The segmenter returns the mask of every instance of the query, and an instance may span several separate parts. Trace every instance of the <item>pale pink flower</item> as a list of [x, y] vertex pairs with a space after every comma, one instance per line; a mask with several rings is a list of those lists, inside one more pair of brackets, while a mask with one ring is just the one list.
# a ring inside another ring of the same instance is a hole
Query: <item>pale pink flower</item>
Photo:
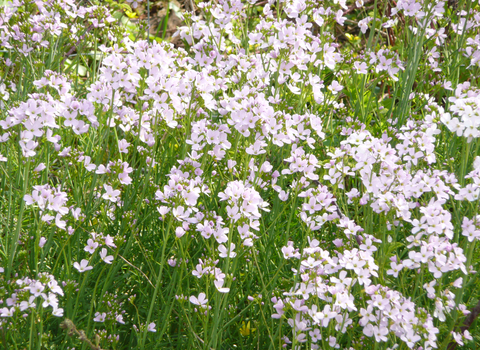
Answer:
[[123, 139], [119, 141], [118, 140], [118, 144], [119, 152], [124, 153], [128, 153], [128, 148], [130, 145], [131, 144], [124, 139]]
[[190, 302], [196, 305], [203, 306], [207, 304], [208, 300], [206, 297], [205, 293], [201, 292], [198, 297], [198, 298], [194, 296], [190, 296], [189, 301], [190, 299]]
[[100, 251], [100, 256], [103, 261], [108, 264], [111, 264], [114, 258], [112, 255], [108, 255], [107, 256], [108, 252], [106, 248], [102, 248], [101, 253]]
[[76, 261], [73, 265], [80, 273], [93, 269], [93, 267], [88, 265], [88, 260], [84, 259], [80, 262], [80, 264], [77, 262]]
[[120, 190], [113, 190], [112, 186], [111, 186], [104, 184], [104, 188], [106, 192], [101, 196], [106, 200], [108, 200], [112, 202], [117, 202], [118, 200], [118, 198], [117, 198], [120, 194]]
[[96, 322], [104, 322], [106, 318], [106, 314], [105, 312], [101, 313], [100, 312], [96, 312], [95, 314], [95, 318], [93, 320]]
[[99, 246], [99, 244], [91, 239], [88, 239], [87, 241], [87, 245], [83, 249], [91, 254], [93, 254], [98, 246]]
[[219, 256], [224, 258], [231, 257], [229, 258], [234, 258], [236, 255], [235, 251], [234, 253], [235, 245], [236, 244], [232, 243], [230, 245], [230, 250], [228, 251], [226, 247], [222, 244], [219, 245], [218, 249], [220, 252]]
[[156, 332], [156, 328], [154, 327], [156, 327], [155, 322], [154, 324], [153, 322], [149, 324], [147, 328], [147, 331], [152, 332]]

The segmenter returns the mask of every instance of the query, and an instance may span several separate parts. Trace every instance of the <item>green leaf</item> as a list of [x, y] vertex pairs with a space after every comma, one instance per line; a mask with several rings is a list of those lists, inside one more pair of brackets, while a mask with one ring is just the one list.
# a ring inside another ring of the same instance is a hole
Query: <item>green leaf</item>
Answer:
[[79, 76], [85, 77], [87, 74], [87, 68], [84, 66], [78, 63], [73, 65], [73, 62], [69, 59], [67, 59], [65, 63], [67, 63], [65, 65], [66, 69], [72, 72], [77, 72]]

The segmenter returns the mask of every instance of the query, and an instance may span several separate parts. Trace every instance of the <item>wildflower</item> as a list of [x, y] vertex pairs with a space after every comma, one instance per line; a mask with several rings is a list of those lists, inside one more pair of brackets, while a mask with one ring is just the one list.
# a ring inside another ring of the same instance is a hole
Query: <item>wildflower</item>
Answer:
[[57, 296], [53, 293], [50, 292], [49, 291], [48, 296], [42, 295], [43, 299], [44, 297], [44, 303], [43, 301], [42, 305], [44, 308], [50, 306], [52, 306], [54, 309], [58, 307], [58, 301]]
[[76, 261], [73, 265], [80, 273], [93, 269], [93, 267], [88, 265], [88, 260], [83, 259], [80, 263], [80, 264], [77, 262]]
[[102, 248], [101, 253], [100, 251], [100, 256], [103, 261], [108, 264], [111, 264], [114, 258], [112, 255], [109, 255], [107, 256], [108, 253], [106, 248]]
[[205, 293], [201, 292], [198, 297], [198, 298], [194, 296], [190, 296], [189, 301], [190, 299], [190, 302], [196, 305], [203, 307], [207, 304], [208, 300], [206, 297]]
[[453, 286], [456, 288], [460, 288], [462, 287], [463, 279], [464, 278], [460, 277], [452, 283], [452, 287]]
[[281, 201], [287, 201], [289, 196], [289, 192], [287, 192], [283, 190], [281, 190], [278, 196]]
[[96, 249], [99, 245], [98, 243], [93, 241], [92, 239], [88, 239], [87, 242], [87, 246], [83, 247], [85, 248], [83, 249], [91, 254], [93, 254], [94, 253]]
[[368, 23], [373, 19], [370, 17], [366, 17], [358, 22], [358, 26], [359, 26], [362, 33], [365, 34], [368, 28]]
[[95, 170], [97, 168], [95, 164], [90, 163], [91, 159], [91, 157], [87, 156], [85, 156], [83, 160], [84, 162], [84, 166], [86, 170], [90, 172], [91, 171]]
[[6, 307], [0, 309], [0, 316], [3, 317], [11, 317], [13, 316], [15, 311], [15, 307], [12, 307], [9, 309]]
[[46, 167], [47, 166], [43, 163], [40, 163], [37, 167], [32, 170], [35, 172], [39, 172], [45, 169]]
[[397, 278], [399, 273], [404, 266], [400, 263], [400, 264], [395, 263], [397, 262], [391, 262], [391, 269], [387, 271], [388, 276], [389, 275], [391, 275], [396, 278]]
[[202, 261], [200, 259], [200, 264], [197, 264], [195, 270], [191, 273], [198, 278], [201, 278], [207, 271], [208, 273], [208, 269], [203, 267]]
[[370, 253], [371, 254], [376, 251], [377, 251], [377, 248], [372, 244], [372, 240], [369, 238], [367, 238], [365, 244], [361, 244], [359, 248], [365, 251]]
[[388, 334], [388, 330], [386, 327], [380, 326], [381, 327], [374, 326], [373, 329], [373, 335], [374, 335], [377, 342], [383, 341], [386, 342], [387, 340], [387, 339], [386, 335]]
[[360, 62], [356, 61], [355, 63], [354, 61], [354, 66], [358, 74], [366, 74], [368, 73], [367, 68], [368, 68], [366, 63], [364, 62]]
[[255, 328], [251, 328], [251, 323], [249, 320], [246, 325], [244, 320], [243, 322], [242, 320], [242, 325], [240, 328], [240, 334], [243, 336], [248, 336], [252, 333], [256, 331], [256, 329]]
[[229, 289], [231, 288], [223, 287], [224, 283], [225, 282], [223, 278], [217, 278], [214, 282], [214, 284], [217, 289], [220, 293], [227, 293], [231, 290]]
[[31, 294], [32, 294], [36, 297], [40, 296], [45, 288], [45, 287], [41, 282], [37, 281], [36, 280], [33, 284], [26, 288], [27, 289], [29, 289]]
[[96, 312], [95, 315], [94, 319], [92, 319], [96, 322], [104, 322], [106, 318], [106, 314], [105, 312], [101, 313], [100, 312]]
[[151, 322], [153, 323], [150, 323], [147, 327], [147, 331], [152, 332], [156, 332], [156, 328], [155, 330], [156, 326], [155, 323]]
[[113, 190], [113, 188], [111, 186], [104, 184], [104, 188], [106, 192], [101, 196], [106, 200], [108, 200], [115, 203], [116, 201], [117, 203], [118, 199], [117, 197], [120, 195], [120, 191], [118, 190]]
[[309, 335], [310, 335], [312, 342], [316, 343], [317, 341], [322, 340], [322, 338], [320, 330], [317, 328], [315, 328], [311, 331], [309, 331]]
[[64, 312], [63, 308], [54, 307], [52, 311], [52, 315], [56, 316], [57, 317], [63, 317], [64, 313]]
[[428, 283], [425, 283], [423, 286], [427, 292], [427, 297], [431, 299], [434, 299], [435, 297], [435, 290], [434, 286], [436, 285], [436, 281], [434, 280]]
[[104, 238], [105, 245], [106, 245], [112, 248], [116, 248], [116, 245], [114, 243], [114, 238], [107, 234]]
[[230, 258], [234, 258], [236, 255], [235, 251], [234, 253], [235, 245], [236, 244], [232, 243], [231, 242], [229, 251], [227, 251], [227, 249], [222, 243], [218, 248], [218, 249], [220, 252], [219, 256], [225, 258], [229, 257]]
[[328, 339], [330, 347], [336, 348], [336, 349], [341, 347], [339, 346], [341, 345], [337, 344], [337, 339], [335, 337], [331, 336], [329, 336], [329, 339]]
[[22, 301], [20, 304], [20, 311], [23, 311], [29, 308], [34, 308], [36, 307], [35, 300], [35, 296], [30, 296], [29, 300], [27, 301]]

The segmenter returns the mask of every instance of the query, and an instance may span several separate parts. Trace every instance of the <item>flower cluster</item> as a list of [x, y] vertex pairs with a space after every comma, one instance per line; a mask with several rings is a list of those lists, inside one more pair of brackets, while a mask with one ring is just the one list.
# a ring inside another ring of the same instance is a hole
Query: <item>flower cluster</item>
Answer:
[[[52, 307], [51, 314], [58, 317], [62, 317], [64, 311], [59, 305], [58, 296], [63, 296], [64, 292], [56, 280], [54, 276], [47, 273], [39, 274], [38, 279], [23, 278], [16, 280], [16, 290], [10, 297], [6, 299], [6, 307], [0, 308], [0, 317], [12, 317], [18, 313], [28, 314], [30, 309], [40, 307], [45, 308]], [[40, 297], [42, 301], [37, 304], [37, 300]]]
[[[67, 229], [67, 222], [61, 219], [67, 214], [71, 211], [72, 216], [76, 219], [80, 219], [81, 212], [80, 208], [73, 208], [69, 209], [66, 205], [68, 200], [68, 196], [66, 192], [61, 191], [61, 187], [53, 188], [47, 184], [45, 185], [40, 185], [34, 186], [34, 191], [30, 194], [25, 194], [24, 199], [27, 206], [36, 205], [40, 210], [42, 221], [49, 223], [53, 220], [55, 220], [55, 225], [60, 229], [65, 230]], [[71, 232], [71, 227], [68, 227], [69, 234]], [[49, 214], [51, 213], [56, 215]]]
[[469, 82], [462, 83], [455, 90], [455, 96], [450, 97], [449, 99], [452, 103], [449, 109], [453, 115], [459, 116], [457, 117], [451, 117], [451, 115], [447, 113], [442, 115], [442, 122], [447, 126], [450, 131], [455, 132], [459, 136], [465, 137], [469, 143], [475, 138], [480, 137], [480, 117], [479, 110], [480, 92], [477, 88], [471, 87]]
[[115, 37], [110, 24], [116, 21], [105, 6], [88, 6], [78, 5], [71, 1], [62, 0], [58, 1], [16, 1], [4, 6], [0, 14], [1, 46], [10, 49], [17, 48], [25, 56], [33, 55], [37, 51], [48, 49], [51, 44], [50, 40], [52, 36], [68, 35], [70, 40], [77, 43], [84, 38], [86, 34], [82, 36], [84, 28], [101, 30], [113, 40]]
[[123, 309], [124, 303], [118, 300], [119, 299], [117, 295], [113, 295], [107, 292], [102, 300], [102, 304], [101, 309], [106, 308], [108, 312], [96, 312], [95, 315], [94, 322], [100, 322], [113, 321], [121, 324], [125, 324], [123, 315], [125, 314], [125, 310]]
[[[58, 298], [64, 294], [53, 275], [75, 278], [76, 298], [64, 287], [72, 315], [90, 332], [94, 323], [97, 342], [118, 343], [126, 323], [134, 323], [130, 343], [146, 349], [163, 343], [167, 330], [189, 330], [183, 339], [198, 347], [218, 348], [224, 339], [223, 333], [236, 334], [235, 322], [242, 314], [271, 336], [256, 345], [279, 341], [291, 348], [395, 347], [401, 342], [409, 348], [433, 349], [454, 339], [459, 345], [473, 337], [456, 327], [468, 312], [467, 293], [475, 283], [480, 231], [479, 91], [469, 70], [480, 63], [479, 10], [457, 11], [444, 1], [401, 0], [384, 8], [364, 11], [365, 1], [326, 0], [321, 3], [302, 0], [261, 1], [221, 0], [197, 4], [199, 11], [185, 14], [176, 34], [184, 48], [119, 28], [126, 18], [121, 10], [113, 14], [107, 8], [64, 0], [15, 0], [0, 8], [0, 72], [4, 80], [0, 81], [0, 171], [9, 190], [0, 193], [0, 220], [15, 225], [15, 234], [0, 235], [6, 248], [6, 288], [0, 289], [0, 329], [10, 327], [32, 309], [51, 308], [53, 316], [64, 316]], [[139, 305], [120, 302], [121, 296], [140, 292]], [[43, 321], [33, 317], [31, 334], [43, 332]], [[286, 319], [286, 323], [255, 322], [254, 317]], [[14, 275], [17, 270], [38, 276], [36, 280]], [[334, 34], [342, 32], [355, 52]], [[273, 292], [270, 305], [259, 300]], [[141, 8], [139, 0], [126, 0], [135, 8]], [[451, 41], [461, 37], [451, 56]], [[129, 7], [113, 1], [112, 9]], [[404, 38], [411, 48], [402, 51]], [[246, 348], [251, 341], [243, 331]], [[39, 273], [46, 266], [53, 271]], [[18, 335], [5, 332], [12, 340]]]

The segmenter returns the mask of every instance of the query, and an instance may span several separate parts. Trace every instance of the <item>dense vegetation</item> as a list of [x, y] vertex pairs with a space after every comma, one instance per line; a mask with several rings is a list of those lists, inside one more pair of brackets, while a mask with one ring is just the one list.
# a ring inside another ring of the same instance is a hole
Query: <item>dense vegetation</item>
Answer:
[[[479, 246], [480, 232], [480, 90], [477, 83], [480, 61], [480, 6], [473, 1], [390, 0], [386, 1], [224, 0], [187, 3], [191, 11], [181, 10], [178, 4], [163, 3], [164, 16], [155, 29], [148, 30], [155, 3], [134, 1], [3, 0], [0, 15], [0, 345], [7, 349], [428, 349], [475, 349], [480, 340], [477, 317], [480, 312]], [[168, 16], [176, 12], [184, 20], [173, 38], [167, 35]]]

